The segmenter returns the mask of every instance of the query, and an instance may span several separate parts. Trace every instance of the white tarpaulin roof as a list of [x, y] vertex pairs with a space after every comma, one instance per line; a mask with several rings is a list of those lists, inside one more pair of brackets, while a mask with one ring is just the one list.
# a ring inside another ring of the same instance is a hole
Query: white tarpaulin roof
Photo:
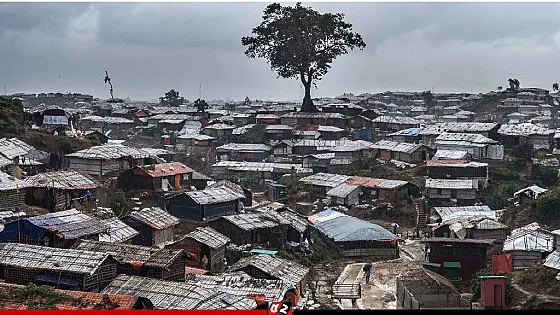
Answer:
[[503, 248], [504, 251], [520, 250], [529, 251], [533, 251], [550, 252], [554, 250], [553, 246], [554, 244], [554, 234], [544, 230], [536, 223], [530, 223], [532, 224], [513, 230], [504, 243]]

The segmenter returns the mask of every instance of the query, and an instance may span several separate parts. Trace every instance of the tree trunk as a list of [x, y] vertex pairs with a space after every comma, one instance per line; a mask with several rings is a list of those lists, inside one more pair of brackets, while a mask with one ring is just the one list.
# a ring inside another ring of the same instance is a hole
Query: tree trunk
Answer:
[[305, 88], [305, 94], [302, 105], [301, 112], [311, 112], [311, 113], [320, 111], [317, 108], [313, 103], [310, 93], [311, 87], [311, 83], [309, 79], [309, 83], [302, 79], [302, 82]]

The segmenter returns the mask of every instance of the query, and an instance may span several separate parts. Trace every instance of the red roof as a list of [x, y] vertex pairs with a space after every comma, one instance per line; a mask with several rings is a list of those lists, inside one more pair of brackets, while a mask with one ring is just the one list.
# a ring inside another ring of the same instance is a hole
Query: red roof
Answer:
[[367, 177], [353, 177], [345, 181], [346, 185], [347, 184], [373, 188], [377, 187], [380, 183], [384, 181], [384, 179], [379, 179]]
[[449, 165], [464, 164], [469, 162], [465, 160], [428, 160], [427, 162], [426, 160], [427, 166]]
[[[127, 295], [107, 294], [65, 290], [55, 290], [59, 293], [68, 295], [71, 297], [76, 299], [76, 301], [65, 301], [61, 303], [57, 303], [56, 307], [61, 310], [81, 310], [85, 309], [92, 310], [104, 306], [108, 309], [125, 310], [133, 308], [137, 300], [137, 296]], [[0, 300], [0, 309], [5, 310], [25, 310], [29, 308], [25, 303], [18, 301], [15, 295], [13, 301], [8, 297]], [[8, 289], [9, 287], [22, 288], [25, 286], [6, 283], [0, 283], [0, 291], [9, 294]], [[106, 294], [109, 299], [109, 303], [115, 304], [112, 309], [103, 299]], [[32, 301], [25, 301], [28, 303]]]
[[179, 162], [171, 162], [169, 163], [157, 164], [142, 166], [137, 166], [135, 170], [141, 171], [143, 173], [147, 174], [152, 177], [156, 177], [173, 176], [173, 175], [190, 173], [194, 172], [194, 170], [183, 164]]
[[190, 267], [185, 267], [185, 273], [188, 274], [194, 274], [203, 275], [207, 273], [208, 273], [208, 271], [203, 269], [196, 268]]

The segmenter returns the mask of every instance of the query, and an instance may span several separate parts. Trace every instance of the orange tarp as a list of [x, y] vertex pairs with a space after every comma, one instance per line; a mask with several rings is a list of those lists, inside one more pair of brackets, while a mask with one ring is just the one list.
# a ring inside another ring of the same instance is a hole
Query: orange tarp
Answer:
[[492, 269], [493, 275], [501, 275], [512, 272], [512, 254], [508, 253], [500, 255], [494, 255], [492, 258]]
[[137, 261], [133, 261], [132, 266], [133, 264], [133, 269], [136, 270], [140, 270], [143, 264], [143, 262]]
[[177, 189], [181, 189], [180, 183], [181, 177], [181, 175], [180, 174], [176, 174], [174, 179], [175, 181], [175, 188]]

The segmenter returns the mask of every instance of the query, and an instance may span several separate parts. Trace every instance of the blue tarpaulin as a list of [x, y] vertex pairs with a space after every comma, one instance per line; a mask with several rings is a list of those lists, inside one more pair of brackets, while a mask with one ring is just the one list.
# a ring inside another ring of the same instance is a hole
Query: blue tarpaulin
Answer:
[[8, 241], [16, 238], [21, 235], [21, 236], [25, 235], [33, 239], [38, 239], [43, 237], [47, 231], [48, 231], [46, 227], [41, 227], [34, 224], [26, 218], [10, 222], [4, 225], [4, 229], [0, 233], [0, 242]]

